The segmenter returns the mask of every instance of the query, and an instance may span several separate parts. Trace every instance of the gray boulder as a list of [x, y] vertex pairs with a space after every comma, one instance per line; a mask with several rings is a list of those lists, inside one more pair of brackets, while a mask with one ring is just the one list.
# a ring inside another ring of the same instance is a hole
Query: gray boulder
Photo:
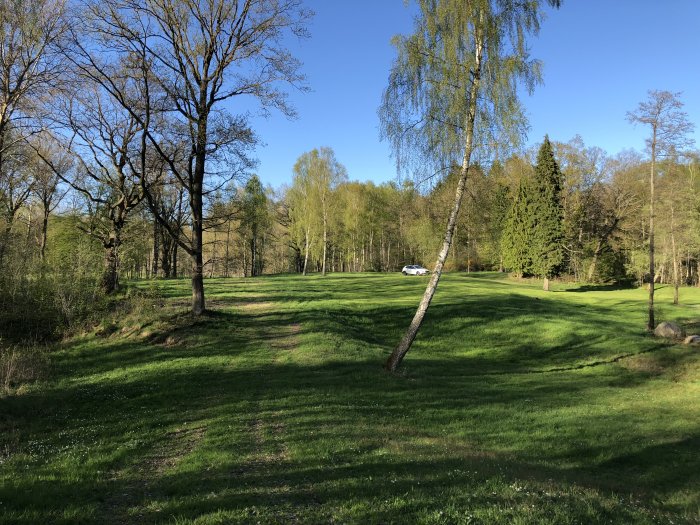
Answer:
[[654, 331], [655, 336], [664, 338], [673, 339], [683, 339], [685, 334], [682, 328], [677, 325], [673, 323], [664, 321], [657, 325], [656, 329]]

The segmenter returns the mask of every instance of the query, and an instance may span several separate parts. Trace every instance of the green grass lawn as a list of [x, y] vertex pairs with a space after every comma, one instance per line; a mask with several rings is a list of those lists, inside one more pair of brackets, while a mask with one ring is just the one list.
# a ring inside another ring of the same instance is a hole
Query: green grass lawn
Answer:
[[[188, 317], [189, 282], [160, 282], [157, 296], [137, 310], [67, 342], [52, 354], [50, 376], [0, 400], [0, 524], [84, 523], [383, 523], [700, 523], [700, 349], [664, 343], [645, 334], [646, 290], [589, 289], [559, 283], [550, 294], [540, 291], [540, 283], [514, 282], [495, 274], [449, 274], [443, 278], [424, 325], [398, 376], [387, 375], [381, 366], [411, 318], [426, 283], [425, 278], [374, 274], [206, 280], [210, 313], [198, 321]], [[658, 291], [658, 320], [677, 320], [700, 333], [700, 290], [682, 289], [680, 306], [672, 307], [669, 287]]]

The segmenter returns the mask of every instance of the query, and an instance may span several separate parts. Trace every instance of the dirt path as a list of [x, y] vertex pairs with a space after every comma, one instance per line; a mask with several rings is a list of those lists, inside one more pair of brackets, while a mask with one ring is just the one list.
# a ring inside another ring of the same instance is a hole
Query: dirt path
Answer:
[[[286, 429], [282, 412], [271, 408], [273, 397], [266, 384], [266, 377], [262, 376], [255, 392], [254, 407], [249, 425], [249, 429], [254, 445], [253, 460], [250, 464], [254, 474], [275, 479], [274, 485], [268, 487], [268, 498], [274, 503], [283, 503], [292, 491], [290, 483], [282, 477], [272, 475], [280, 471], [280, 465], [290, 460], [289, 452], [285, 439]], [[285, 355], [296, 350], [299, 344], [299, 337], [302, 328], [299, 323], [292, 322], [273, 328], [263, 329], [258, 335], [258, 339], [269, 348], [268, 366], [273, 367], [285, 359]], [[269, 301], [244, 302], [239, 305], [244, 315], [254, 315], [259, 318], [275, 313], [275, 304]], [[294, 522], [294, 516], [286, 516]]]

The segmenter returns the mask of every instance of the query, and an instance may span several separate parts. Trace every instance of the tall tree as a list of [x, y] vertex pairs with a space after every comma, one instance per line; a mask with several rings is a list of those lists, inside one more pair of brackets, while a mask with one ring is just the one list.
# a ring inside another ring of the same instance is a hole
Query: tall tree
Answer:
[[325, 146], [302, 154], [295, 163], [293, 184], [288, 193], [291, 215], [299, 244], [304, 244], [304, 254], [303, 275], [307, 274], [309, 258], [312, 250], [320, 242], [316, 237], [320, 237], [321, 272], [325, 275], [328, 256], [329, 230], [331, 223], [331, 214], [337, 203], [336, 188], [347, 179], [346, 169], [335, 157], [333, 150]]
[[287, 192], [293, 239], [298, 247], [303, 246], [303, 255], [302, 274], [306, 275], [308, 270], [310, 253], [315, 242], [318, 231], [318, 222], [314, 207], [314, 196], [311, 175], [312, 163], [310, 154], [303, 154], [296, 162], [293, 169], [294, 173], [292, 185]]
[[313, 193], [316, 201], [316, 208], [320, 214], [322, 234], [322, 275], [326, 276], [327, 270], [330, 216], [336, 205], [335, 191], [340, 183], [344, 182], [347, 178], [347, 172], [345, 168], [335, 157], [334, 151], [328, 147], [321, 147], [310, 152], [311, 159], [310, 172]]
[[74, 163], [72, 157], [49, 143], [43, 142], [34, 146], [42, 149], [42, 156], [51, 159], [50, 163], [64, 174], [60, 178], [38, 155], [34, 155], [30, 164], [34, 182], [32, 190], [41, 207], [42, 217], [39, 242], [40, 258], [43, 264], [46, 258], [49, 219], [51, 214], [55, 211], [68, 191], [63, 186], [63, 180], [68, 177], [68, 172], [72, 170]]
[[694, 128], [693, 124], [688, 121], [687, 114], [682, 110], [683, 104], [680, 100], [680, 93], [673, 93], [668, 91], [650, 90], [646, 101], [640, 102], [636, 110], [627, 113], [627, 119], [634, 124], [641, 124], [648, 127], [651, 135], [646, 139], [646, 143], [650, 158], [649, 191], [649, 285], [648, 312], [647, 330], [653, 331], [656, 325], [654, 314], [655, 266], [655, 193], [657, 163], [660, 158], [670, 153], [687, 147], [690, 143], [687, 136]]
[[[164, 161], [187, 193], [191, 220], [190, 240], [176, 236], [180, 245], [192, 258], [192, 313], [200, 316], [205, 310], [203, 274], [203, 228], [205, 220], [205, 195], [223, 184], [221, 179], [246, 172], [253, 166], [247, 153], [255, 142], [255, 137], [244, 116], [233, 117], [224, 108], [224, 102], [240, 96], [250, 96], [259, 102], [264, 110], [277, 109], [290, 116], [295, 115], [280, 85], [285, 84], [303, 87], [303, 77], [299, 72], [299, 64], [286, 49], [284, 39], [289, 34], [306, 36], [305, 24], [311, 13], [302, 9], [300, 0], [152, 0], [148, 2], [135, 2], [128, 0], [97, 0], [88, 2], [88, 43], [79, 35], [73, 40], [78, 52], [75, 61], [86, 75], [102, 86], [140, 122], [149, 145]], [[131, 80], [140, 84], [141, 97], [131, 98], [113, 82], [116, 72], [110, 61], [116, 57], [127, 57], [132, 65]], [[175, 124], [167, 130], [152, 128], [152, 118], [160, 112], [169, 114]], [[165, 218], [158, 218], [167, 231], [171, 227]]]
[[30, 194], [32, 181], [28, 177], [27, 170], [17, 168], [23, 164], [20, 159], [27, 153], [23, 149], [23, 142], [40, 127], [36, 125], [36, 119], [41, 116], [42, 103], [56, 90], [62, 70], [58, 45], [66, 30], [65, 4], [64, 0], [35, 0], [28, 2], [14, 0], [0, 0], [0, 201], [7, 220], [0, 234], [0, 265], [7, 244], [15, 215]]
[[558, 274], [564, 261], [563, 230], [562, 226], [563, 214], [563, 209], [561, 201], [562, 175], [558, 165], [554, 157], [554, 153], [549, 139], [546, 135], [544, 141], [538, 153], [532, 187], [533, 191], [532, 214], [534, 222], [530, 245], [533, 274], [543, 278], [543, 289], [548, 292], [550, 278]]
[[[447, 173], [456, 165], [460, 166], [460, 175], [442, 246], [430, 280], [415, 315], [403, 337], [387, 361], [386, 368], [394, 372], [410, 348], [422, 323], [438, 284], [450, 247], [475, 149], [481, 144], [504, 143], [506, 138], [519, 139], [523, 130], [524, 118], [518, 102], [517, 91], [518, 81], [522, 80], [530, 90], [539, 79], [539, 63], [530, 60], [525, 35], [538, 33], [543, 10], [541, 1], [520, 2], [515, 0], [480, 0], [466, 3], [460, 0], [419, 0], [420, 15], [416, 19], [415, 31], [411, 36], [394, 38], [399, 55], [392, 68], [380, 113], [384, 135], [390, 139], [400, 168], [416, 160], [438, 172]], [[549, 0], [549, 4], [559, 7], [560, 0]]]
[[535, 217], [532, 212], [531, 193], [529, 189], [531, 182], [527, 179], [521, 179], [517, 192], [505, 219], [501, 242], [503, 253], [503, 265], [519, 277], [532, 274], [533, 270], [531, 244], [534, 227]]
[[253, 175], [247, 182], [242, 195], [241, 212], [241, 226], [244, 238], [247, 242], [250, 256], [250, 276], [254, 277], [262, 274], [264, 265], [264, 242], [267, 230], [271, 223], [270, 213], [268, 207], [268, 200], [263, 187], [257, 175]]
[[[145, 157], [144, 130], [138, 119], [113, 101], [107, 92], [96, 85], [81, 85], [73, 97], [62, 105], [54, 120], [62, 128], [63, 134], [54, 134], [52, 140], [45, 140], [44, 144], [33, 142], [34, 150], [55, 175], [85, 197], [94, 211], [84, 231], [99, 240], [105, 250], [104, 267], [101, 283], [103, 291], [108, 294], [116, 291], [119, 285], [119, 254], [123, 232], [132, 212], [143, 201], [144, 193], [141, 178], [147, 168], [143, 161]], [[66, 156], [71, 156], [77, 160], [78, 169], [70, 172], [65, 171]], [[62, 150], [63, 155], [51, 154], [52, 150]], [[127, 83], [129, 80], [119, 79], [114, 81]]]
[[[34, 180], [30, 171], [26, 169], [30, 155], [25, 144], [21, 142], [3, 152], [0, 164], [0, 218], [2, 227], [0, 231], [0, 267], [10, 244], [14, 223], [19, 212], [28, 200], [33, 190]], [[6, 133], [6, 140], [10, 134]]]

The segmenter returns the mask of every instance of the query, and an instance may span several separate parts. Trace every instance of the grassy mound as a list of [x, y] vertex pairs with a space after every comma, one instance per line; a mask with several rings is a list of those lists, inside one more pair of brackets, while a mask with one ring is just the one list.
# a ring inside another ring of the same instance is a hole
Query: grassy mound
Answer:
[[[196, 321], [187, 315], [188, 282], [161, 282], [160, 299], [137, 315], [124, 315], [64, 344], [51, 358], [51, 376], [0, 400], [0, 523], [584, 523], [692, 523], [700, 520], [700, 350], [657, 340], [644, 333], [645, 291], [639, 290], [586, 289], [562, 284], [549, 294], [539, 291], [539, 283], [513, 282], [494, 274], [447, 275], [441, 283], [423, 329], [399, 376], [386, 375], [381, 366], [409, 321], [425, 284], [425, 278], [395, 275], [359, 274], [322, 277], [281, 276], [250, 279], [214, 279], [206, 282], [211, 312]], [[660, 317], [694, 327], [700, 318], [700, 290], [681, 290], [682, 307], [671, 307], [668, 289], [659, 291]]]

